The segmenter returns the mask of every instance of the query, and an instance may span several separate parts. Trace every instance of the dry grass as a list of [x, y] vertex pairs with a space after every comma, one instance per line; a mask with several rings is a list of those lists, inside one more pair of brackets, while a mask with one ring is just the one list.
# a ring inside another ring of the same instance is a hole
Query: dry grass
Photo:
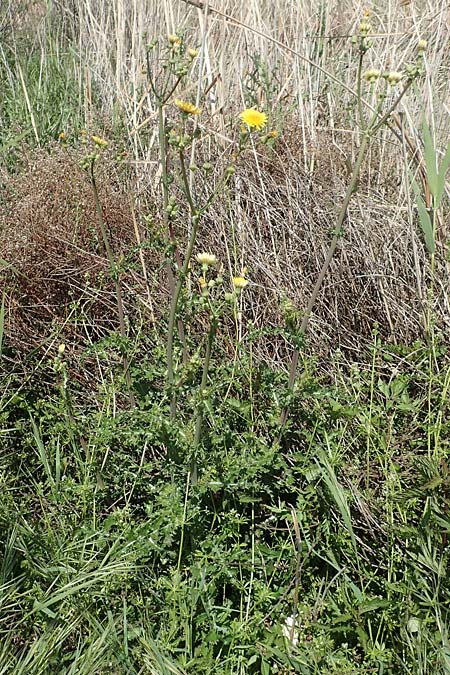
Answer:
[[[116, 313], [113, 286], [109, 278], [108, 265], [98, 226], [91, 186], [79, 164], [84, 152], [55, 147], [48, 152], [40, 151], [30, 156], [28, 166], [18, 176], [6, 177], [0, 215], [0, 257], [11, 265], [0, 272], [0, 280], [7, 293], [6, 329], [11, 344], [26, 348], [36, 347], [48, 337], [50, 325], [57, 332], [76, 334], [89, 326], [89, 334], [100, 334], [116, 325]], [[112, 162], [107, 160], [102, 167], [99, 183], [104, 215], [117, 256], [126, 255], [135, 243], [129, 210], [129, 202]], [[80, 317], [84, 319], [77, 328]]]
[[[209, 3], [209, 14], [181, 0], [113, 0], [110, 4], [93, 0], [58, 0], [54, 11], [64, 17], [79, 46], [80, 79], [88, 122], [92, 111], [92, 86], [100, 95], [105, 116], [118, 106], [125, 117], [132, 166], [136, 171], [136, 203], [142, 228], [147, 203], [160, 203], [155, 115], [143, 67], [146, 41], [178, 29], [184, 31], [192, 45], [203, 45], [203, 57], [198, 59], [190, 95], [195, 98], [196, 79], [212, 85], [201, 121], [211, 140], [197, 147], [198, 161], [204, 156], [216, 160], [230, 148], [236, 131], [236, 113], [248, 100], [249, 81], [255, 101], [268, 110], [274, 123], [283, 127], [282, 137], [273, 154], [248, 155], [238, 168], [232, 191], [214, 208], [201, 232], [200, 247], [214, 249], [233, 271], [245, 262], [254, 281], [252, 292], [247, 294], [247, 312], [257, 321], [278, 322], [278, 302], [285, 293], [303, 308], [325, 254], [334, 217], [348, 180], [346, 169], [358, 146], [358, 134], [351, 130], [354, 112], [355, 61], [350, 38], [361, 17], [366, 3], [269, 1], [218, 0]], [[361, 180], [361, 190], [352, 203], [346, 227], [346, 236], [326, 280], [312, 323], [312, 341], [316, 347], [340, 344], [350, 350], [369, 334], [376, 320], [386, 338], [407, 341], [422, 334], [429, 267], [410, 194], [410, 173], [417, 170], [416, 156], [388, 131], [374, 145]], [[448, 135], [448, 108], [446, 101], [449, 69], [447, 3], [382, 1], [371, 16], [375, 44], [371, 53], [373, 66], [399, 68], [414, 58], [418, 37], [427, 37], [426, 76], [402, 105], [403, 124], [414, 149], [422, 147], [418, 131], [423, 114], [428, 118], [440, 148]], [[85, 201], [85, 183], [73, 164], [40, 156], [39, 174], [50, 176], [48, 162], [57, 162], [66, 182], [65, 196], [72, 192], [75, 202], [83, 192], [80, 240], [69, 237], [68, 219], [49, 218], [58, 224], [56, 230], [48, 229], [49, 213], [55, 214], [55, 202], [47, 185], [37, 207], [32, 195], [25, 198], [26, 180], [34, 180], [32, 172], [12, 184], [16, 194], [3, 251], [17, 251], [14, 260], [25, 274], [44, 269], [51, 249], [52, 276], [74, 280], [79, 292], [86, 270], [104, 268], [104, 259], [93, 250], [89, 230], [93, 220], [93, 203]], [[445, 218], [439, 223], [435, 307], [439, 327], [448, 330], [449, 292], [447, 253], [449, 233]], [[135, 243], [130, 205], [106, 183], [105, 205], [118, 240]], [[37, 305], [52, 318], [56, 306], [68, 300], [51, 294], [34, 282], [33, 290], [14, 297], [15, 304]], [[248, 79], [256, 54], [267, 67], [270, 81]], [[139, 277], [141, 299], [148, 305], [145, 280]], [[17, 241], [14, 222], [28, 223]], [[184, 231], [179, 223], [179, 239], [184, 241]], [[233, 252], [232, 232], [237, 243], [237, 253]]]

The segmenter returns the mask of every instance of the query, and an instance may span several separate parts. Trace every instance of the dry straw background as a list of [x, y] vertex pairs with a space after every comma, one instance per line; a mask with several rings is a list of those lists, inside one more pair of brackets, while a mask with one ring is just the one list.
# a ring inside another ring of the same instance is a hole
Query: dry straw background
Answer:
[[[273, 153], [253, 150], [239, 163], [232, 191], [211, 211], [200, 232], [199, 247], [217, 254], [231, 273], [245, 263], [253, 283], [244, 300], [246, 315], [258, 323], [278, 324], [280, 299], [287, 294], [300, 308], [305, 305], [324, 258], [333, 221], [348, 182], [348, 168], [360, 143], [354, 124], [356, 53], [351, 41], [365, 9], [371, 9], [374, 46], [367, 56], [367, 66], [399, 70], [415, 59], [418, 38], [428, 39], [424, 77], [402, 102], [396, 135], [385, 129], [374, 144], [349, 211], [345, 234], [324, 286], [311, 325], [312, 346], [325, 351], [336, 345], [351, 353], [369, 338], [375, 320], [385, 338], [398, 342], [422, 336], [430, 263], [421, 236], [411, 188], [411, 174], [419, 177], [422, 148], [420, 125], [425, 114], [441, 152], [449, 137], [449, 15], [446, 1], [384, 0], [370, 4], [344, 0], [325, 2], [301, 0], [216, 0], [200, 3], [173, 0], [58, 0], [50, 13], [44, 5], [25, 3], [21, 11], [11, 2], [10, 18], [18, 32], [31, 24], [44, 64], [48, 33], [57, 25], [61, 40], [68, 35], [74, 42], [73, 61], [86, 128], [94, 134], [99, 128], [98, 106], [107, 132], [111, 117], [124, 119], [123, 143], [127, 150], [126, 172], [119, 178], [110, 151], [111, 165], [104, 164], [102, 187], [106, 217], [112, 231], [116, 228], [117, 254], [127, 255], [137, 240], [153, 239], [143, 216], [160, 200], [155, 113], [145, 75], [145, 44], [151, 39], [181, 30], [191, 45], [201, 48], [189, 89], [182, 93], [192, 100], [209, 87], [200, 123], [206, 139], [196, 146], [195, 162], [208, 158], [220, 164], [230, 155], [236, 137], [238, 112], [248, 103], [249, 84], [258, 105], [269, 112], [272, 124], [281, 132]], [[96, 313], [104, 317], [112, 300], [107, 287], [100, 293], [82, 282], [95, 259], [94, 271], [107, 267], [99, 252], [90, 250], [85, 230], [93, 223], [92, 204], [78, 172], [62, 160], [69, 151], [54, 146], [49, 160], [43, 153], [26, 155], [25, 171], [3, 211], [1, 255], [23, 270], [32, 286], [34, 311], [31, 332], [20, 323], [21, 335], [36, 333], [40, 305], [57, 321], [65, 321], [71, 293], [82, 292], [107, 310]], [[125, 277], [130, 314], [136, 296], [150, 313], [164, 306], [165, 285], [158, 262], [140, 257], [141, 271]], [[448, 203], [444, 203], [437, 234], [435, 309], [439, 328], [450, 329], [449, 294], [449, 240]], [[8, 296], [9, 332], [18, 335], [17, 308], [27, 294], [16, 284]], [[266, 67], [270, 89], [250, 78], [256, 54]], [[74, 235], [72, 207], [74, 196], [83, 225]], [[48, 285], [59, 279], [61, 294], [49, 296]], [[184, 235], [181, 219], [177, 230], [182, 243]], [[375, 104], [366, 91], [367, 105]], [[69, 159], [76, 165], [75, 149]], [[231, 232], [238, 243], [234, 249]]]

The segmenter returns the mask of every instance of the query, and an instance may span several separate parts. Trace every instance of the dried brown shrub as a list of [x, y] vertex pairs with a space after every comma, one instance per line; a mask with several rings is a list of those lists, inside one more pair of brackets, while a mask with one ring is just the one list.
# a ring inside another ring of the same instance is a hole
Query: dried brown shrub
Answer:
[[[6, 333], [10, 344], [22, 347], [35, 347], [48, 336], [50, 327], [61, 330], [66, 324], [74, 331], [77, 300], [82, 303], [83, 316], [90, 319], [90, 328], [95, 333], [100, 333], [106, 328], [116, 325], [117, 311], [115, 305], [114, 292], [95, 211], [92, 189], [85, 170], [81, 168], [82, 151], [55, 146], [49, 152], [39, 151], [29, 159], [27, 168], [18, 176], [4, 177], [4, 194], [0, 209], [0, 257], [9, 264], [0, 273], [0, 282], [6, 293]], [[135, 243], [129, 201], [117, 175], [111, 158], [104, 156], [98, 168], [98, 185], [103, 212], [116, 257], [126, 254]]]

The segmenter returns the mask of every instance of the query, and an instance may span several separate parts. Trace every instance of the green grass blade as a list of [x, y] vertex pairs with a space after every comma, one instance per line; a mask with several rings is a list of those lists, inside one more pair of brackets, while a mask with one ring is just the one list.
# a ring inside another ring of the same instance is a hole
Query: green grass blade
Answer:
[[423, 235], [426, 247], [431, 256], [435, 251], [435, 242], [433, 228], [430, 216], [421, 197], [420, 190], [415, 180], [413, 178], [412, 183], [415, 194], [419, 217], [419, 220]]
[[357, 550], [356, 540], [352, 524], [350, 510], [344, 489], [338, 481], [333, 468], [326, 457], [321, 457], [320, 462], [322, 465], [322, 477], [333, 499], [341, 514], [344, 525], [350, 536], [350, 537], [356, 554]]
[[427, 174], [427, 178], [431, 193], [436, 200], [436, 198], [438, 191], [437, 157], [434, 143], [426, 120], [424, 120], [422, 125], [424, 141], [424, 154]]

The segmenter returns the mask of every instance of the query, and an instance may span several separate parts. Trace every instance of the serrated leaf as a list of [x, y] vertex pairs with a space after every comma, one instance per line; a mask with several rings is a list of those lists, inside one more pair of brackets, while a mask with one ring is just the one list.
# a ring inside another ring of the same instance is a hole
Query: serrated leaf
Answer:
[[420, 190], [415, 180], [413, 178], [412, 183], [416, 198], [416, 202], [419, 215], [419, 220], [424, 238], [426, 247], [431, 256], [435, 251], [435, 244], [433, 228], [430, 216], [421, 197]]
[[424, 120], [422, 126], [423, 127], [424, 147], [424, 154], [427, 174], [427, 178], [431, 193], [436, 200], [438, 191], [437, 155], [431, 133], [426, 120]]

